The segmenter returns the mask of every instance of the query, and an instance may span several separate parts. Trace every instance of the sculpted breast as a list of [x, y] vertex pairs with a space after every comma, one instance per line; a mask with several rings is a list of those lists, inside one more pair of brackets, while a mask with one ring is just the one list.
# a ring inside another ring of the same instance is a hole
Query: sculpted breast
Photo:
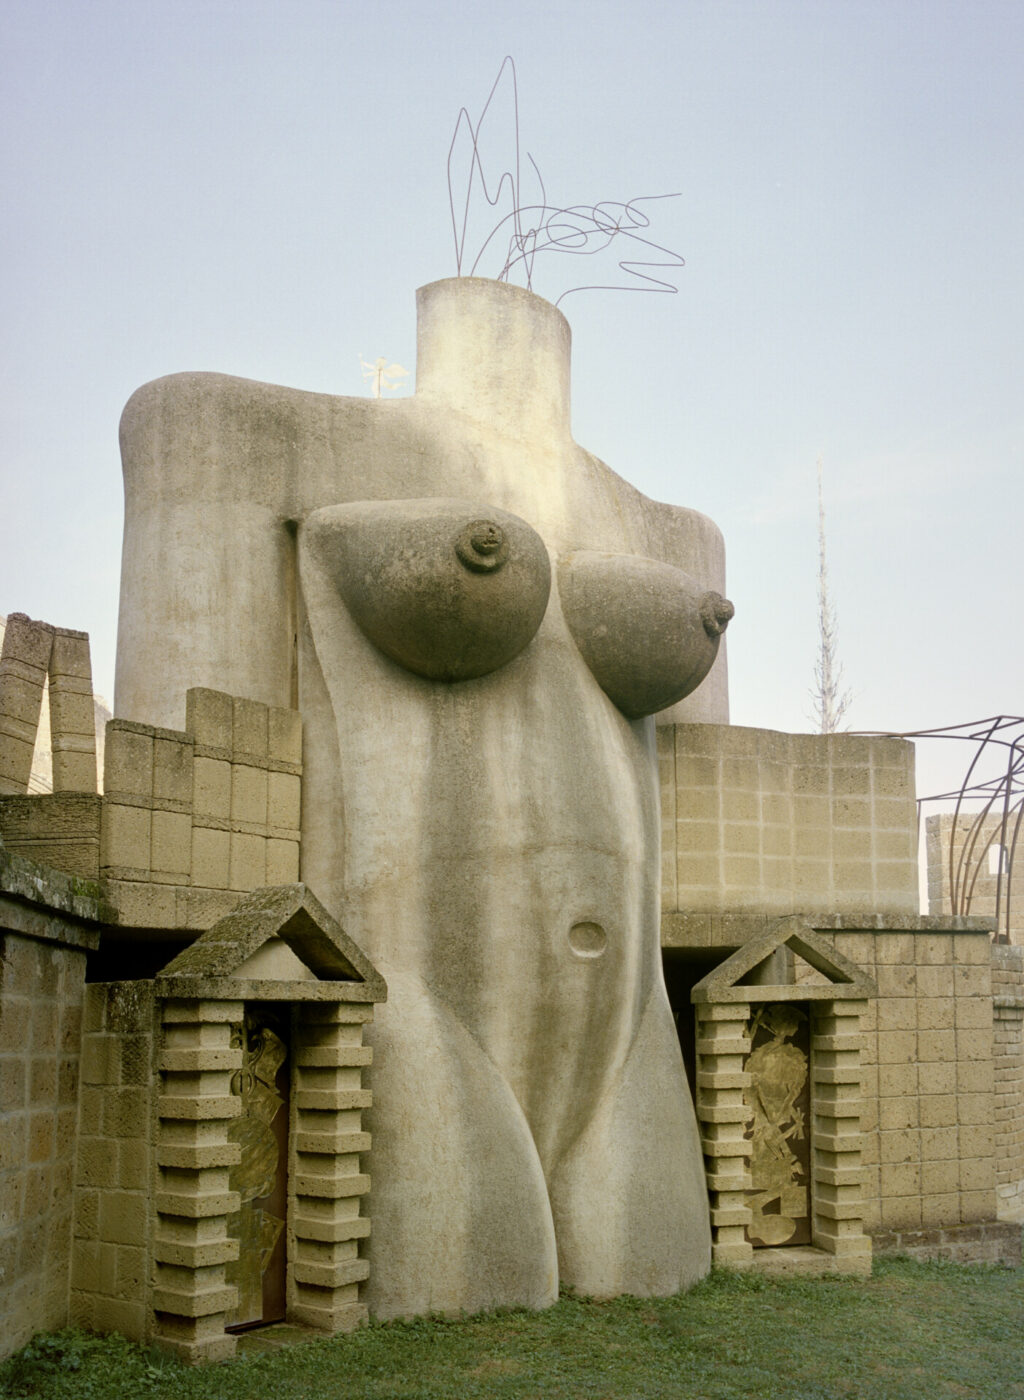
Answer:
[[373, 644], [399, 665], [427, 679], [452, 682], [483, 676], [508, 663], [530, 643], [544, 616], [550, 589], [550, 562], [541, 537], [521, 518], [487, 505], [458, 499], [430, 498], [417, 500], [348, 503], [315, 511], [302, 526], [306, 543], [330, 573], [354, 621]]
[[563, 613], [574, 640], [590, 671], [614, 704], [629, 718], [639, 718], [669, 707], [692, 692], [707, 675], [718, 653], [720, 638], [733, 614], [733, 605], [716, 592], [705, 590], [681, 569], [647, 558], [578, 550], [559, 564], [559, 587]]

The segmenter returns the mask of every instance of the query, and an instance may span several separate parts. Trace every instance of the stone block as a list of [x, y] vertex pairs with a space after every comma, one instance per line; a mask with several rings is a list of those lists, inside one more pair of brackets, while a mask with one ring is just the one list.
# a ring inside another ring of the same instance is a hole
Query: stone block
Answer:
[[111, 1190], [101, 1192], [99, 1208], [99, 1238], [106, 1243], [136, 1245], [145, 1240], [148, 1215], [148, 1202], [145, 1194]]
[[263, 887], [266, 882], [266, 839], [261, 836], [232, 832], [230, 836], [229, 871], [229, 888], [238, 891], [250, 891]]
[[[266, 769], [233, 762], [231, 769], [231, 820], [265, 827], [267, 822], [268, 775]], [[289, 776], [276, 774], [275, 777]]]
[[980, 1125], [985, 1127], [994, 1121], [994, 1095], [990, 1093], [966, 1093], [957, 1095], [957, 1117], [961, 1127]]
[[[974, 1030], [987, 1031], [991, 1028], [993, 1020], [992, 1004], [988, 997], [957, 996], [953, 1002], [954, 1008], [954, 1023], [958, 1032], [962, 1030]], [[1020, 1040], [1019, 1020], [1012, 1038], [1019, 1044]]]
[[186, 732], [195, 745], [225, 750], [225, 757], [232, 747], [233, 704], [232, 697], [223, 693], [203, 688], [195, 688], [188, 691], [186, 697]]
[[228, 831], [196, 826], [192, 831], [191, 879], [194, 885], [223, 889], [229, 888], [230, 872], [230, 847], [231, 837]]
[[269, 825], [298, 831], [301, 817], [301, 779], [296, 775], [272, 771], [268, 775], [267, 820]]
[[266, 845], [266, 884], [272, 886], [299, 882], [300, 877], [299, 856], [299, 842], [270, 838]]
[[954, 1127], [957, 1122], [957, 1103], [955, 1093], [939, 1094], [922, 1093], [920, 1100], [920, 1120], [922, 1128], [935, 1128]]
[[268, 756], [270, 760], [295, 765], [302, 765], [302, 719], [299, 711], [272, 706], [267, 709], [268, 741]]
[[959, 1157], [958, 1131], [955, 1125], [921, 1128], [921, 1154], [923, 1162], [953, 1160]]
[[268, 707], [256, 701], [239, 697], [233, 697], [232, 751], [236, 755], [242, 754], [265, 760], [268, 756]]
[[880, 1206], [881, 1223], [887, 1229], [914, 1229], [920, 1227], [922, 1220], [922, 1203], [919, 1194], [899, 1196], [887, 1193], [883, 1184]]
[[108, 721], [105, 744], [104, 771], [104, 792], [109, 795], [126, 795], [141, 799], [148, 799], [152, 796], [154, 739], [152, 727], [117, 719]]
[[183, 736], [179, 739], [171, 738], [164, 732], [154, 737], [153, 795], [156, 800], [179, 804], [184, 808], [191, 807], [193, 799], [193, 745]]
[[880, 1066], [899, 1064], [912, 1064], [918, 1059], [917, 1042], [917, 1032], [913, 1030], [903, 1031], [889, 1031], [879, 1030], [878, 1035], [878, 1061]]
[[201, 822], [205, 818], [227, 822], [231, 812], [231, 765], [229, 760], [198, 756], [193, 760], [193, 786], [192, 799], [194, 819]]
[[920, 1030], [917, 1037], [919, 1061], [924, 1062], [947, 1062], [956, 1059], [956, 1037], [953, 1030]]
[[899, 1163], [915, 1163], [920, 1161], [920, 1135], [916, 1129], [898, 1129], [880, 1132], [880, 1162], [883, 1168], [888, 1164]]
[[924, 1195], [941, 1195], [959, 1191], [960, 1164], [957, 1160], [941, 1160], [937, 1161], [926, 1161], [921, 1164], [921, 1190]]
[[151, 843], [150, 866], [155, 876], [169, 877], [178, 883], [188, 883], [192, 861], [192, 819], [189, 813], [154, 810], [151, 816]]
[[81, 793], [92, 794], [97, 792], [97, 768], [94, 738], [89, 744], [80, 743], [72, 738], [54, 736], [52, 743], [52, 780], [54, 793]]
[[103, 805], [101, 828], [101, 845], [100, 860], [101, 868], [131, 873], [128, 878], [145, 878], [150, 869], [151, 813], [147, 807], [123, 805], [108, 799]]
[[957, 965], [953, 969], [954, 994], [958, 997], [976, 997], [987, 998], [991, 996], [991, 968], [985, 964], [975, 964], [973, 965]]
[[719, 789], [701, 788], [678, 788], [676, 795], [677, 819], [706, 820], [719, 821], [721, 813], [721, 795]]

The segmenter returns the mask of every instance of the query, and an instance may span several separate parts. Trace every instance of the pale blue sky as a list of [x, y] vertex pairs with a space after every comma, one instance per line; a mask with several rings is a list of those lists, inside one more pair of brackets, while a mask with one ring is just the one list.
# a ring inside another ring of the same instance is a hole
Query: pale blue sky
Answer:
[[[724, 529], [736, 618], [729, 635], [734, 721], [788, 729], [808, 728], [816, 636], [815, 458], [824, 457], [832, 580], [855, 728], [921, 727], [1023, 708], [1017, 545], [1023, 495], [1024, 4], [991, 0], [707, 0], [703, 3], [351, 3], [339, 0], [0, 0], [3, 369], [0, 398], [5, 539], [0, 558], [0, 607], [91, 631], [98, 690], [111, 692], [122, 513], [116, 420], [139, 383], [179, 369], [212, 369], [322, 391], [364, 393], [358, 357], [384, 355], [414, 369], [414, 288], [454, 272], [444, 159], [460, 104], [479, 111], [505, 52], [518, 61], [522, 142], [538, 161], [552, 201], [565, 204], [679, 191], [682, 198], [652, 206], [652, 235], [683, 253], [679, 296], [583, 292], [562, 302], [574, 330], [574, 429], [578, 440], [651, 495], [704, 510]], [[553, 297], [580, 278], [578, 262], [538, 263], [537, 290]]]

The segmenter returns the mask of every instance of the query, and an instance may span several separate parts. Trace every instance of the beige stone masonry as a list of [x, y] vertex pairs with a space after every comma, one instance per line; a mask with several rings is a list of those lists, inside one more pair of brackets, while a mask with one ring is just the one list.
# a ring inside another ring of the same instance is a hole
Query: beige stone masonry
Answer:
[[798, 909], [918, 913], [918, 890], [913, 748], [906, 741], [842, 735], [796, 735], [732, 726], [693, 724], [657, 728], [662, 810], [663, 909], [782, 913]]
[[1024, 947], [996, 945], [992, 947], [994, 1089], [995, 1093], [995, 1145], [997, 1210], [1000, 1217], [1011, 1220], [1024, 1220]]
[[94, 881], [98, 880], [102, 798], [94, 792], [55, 792], [51, 793], [0, 797], [0, 834], [8, 850], [67, 874]]
[[96, 901], [82, 894], [80, 883], [7, 852], [0, 843], [0, 1360], [26, 1343], [35, 1331], [60, 1329], [68, 1323], [68, 1282], [72, 1245], [73, 1189], [81, 1064], [83, 983], [87, 950], [98, 942]]
[[947, 1229], [996, 1219], [996, 1135], [991, 954], [991, 935], [981, 920], [921, 919], [915, 928], [859, 931], [850, 927], [829, 931], [835, 946], [875, 977], [879, 998], [867, 1008], [863, 1021], [862, 1076], [864, 1103], [865, 1222], [869, 1231], [884, 1233]]
[[8, 616], [0, 659], [0, 794], [21, 795], [28, 791], [44, 689], [49, 680], [49, 704], [54, 792], [96, 793], [97, 787], [95, 721], [88, 634], [31, 620], [22, 613]]
[[240, 895], [257, 888], [291, 883], [298, 878], [301, 787], [301, 718], [298, 713], [204, 689], [188, 691], [185, 731], [174, 731], [117, 719], [108, 722], [100, 870], [123, 925], [206, 929], [235, 905]]
[[147, 1296], [151, 1265], [153, 1171], [151, 1122], [154, 1036], [152, 984], [137, 981], [87, 985], [86, 989], [75, 1191], [75, 1218], [71, 1273], [71, 1319], [75, 1324], [99, 1332], [114, 1331], [140, 1341], [149, 1334]]

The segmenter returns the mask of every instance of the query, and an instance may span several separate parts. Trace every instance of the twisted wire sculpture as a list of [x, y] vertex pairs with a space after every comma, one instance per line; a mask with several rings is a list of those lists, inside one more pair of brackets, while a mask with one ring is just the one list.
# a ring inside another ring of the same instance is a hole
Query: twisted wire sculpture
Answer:
[[[959, 788], [917, 799], [919, 827], [925, 804], [955, 803], [946, 856], [952, 914], [969, 914], [979, 878], [991, 852], [998, 851], [995, 870], [996, 882], [995, 903], [996, 941], [1006, 943], [1011, 941], [1011, 912], [1014, 889], [1015, 857], [1024, 819], [1024, 716], [1001, 715], [942, 728], [882, 734], [875, 732], [874, 736], [921, 740], [940, 739], [974, 743], [975, 750]], [[979, 777], [992, 757], [1000, 761], [994, 776]], [[980, 810], [966, 812], [966, 803], [981, 802]]]
[[[651, 220], [640, 204], [680, 196], [673, 194], [635, 197], [626, 201], [604, 200], [592, 205], [557, 206], [550, 204], [539, 169], [530, 152], [525, 152], [540, 189], [540, 203], [523, 203], [518, 91], [514, 59], [506, 55], [476, 124], [464, 106], [460, 110], [447, 157], [448, 190], [458, 275], [477, 275], [483, 257], [504, 247], [503, 260], [495, 280], [508, 281], [514, 269], [523, 275], [527, 289], [532, 290], [534, 265], [539, 252], [554, 252], [580, 256], [597, 256], [619, 237], [663, 256], [659, 258], [635, 257], [618, 260], [619, 270], [636, 281], [628, 284], [586, 284], [569, 288], [556, 299], [556, 305], [571, 293], [586, 290], [624, 290], [676, 294], [679, 287], [654, 271], [684, 267], [683, 257], [637, 232], [649, 228]], [[502, 170], [492, 194], [482, 160], [480, 133], [507, 71], [510, 75], [514, 153], [513, 168]], [[462, 269], [469, 260], [467, 241], [470, 210], [477, 180], [487, 205], [495, 209], [507, 194], [512, 208], [491, 227], [465, 274]], [[453, 181], [456, 147], [465, 128], [470, 144], [469, 170], [459, 218]]]

